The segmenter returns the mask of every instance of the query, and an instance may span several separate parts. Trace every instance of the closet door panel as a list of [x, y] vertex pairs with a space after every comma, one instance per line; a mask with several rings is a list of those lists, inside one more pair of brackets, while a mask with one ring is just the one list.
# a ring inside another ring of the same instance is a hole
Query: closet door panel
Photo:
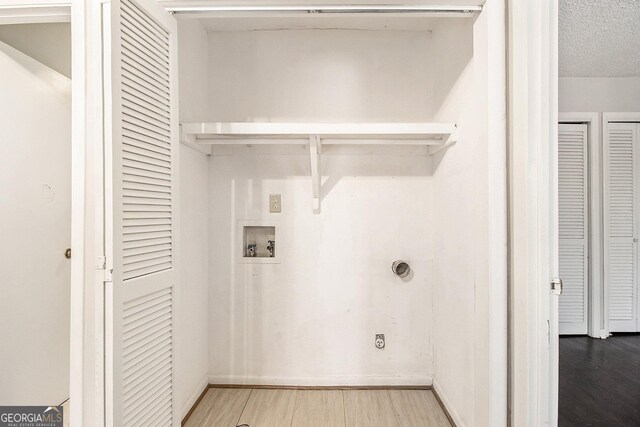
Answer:
[[638, 178], [637, 125], [629, 123], [609, 123], [605, 155], [605, 279], [608, 297], [609, 325], [610, 332], [631, 332], [637, 330], [637, 247], [636, 238], [637, 228]]
[[106, 425], [111, 426], [162, 426], [179, 425], [179, 415], [176, 410], [174, 392], [175, 370], [175, 330], [177, 214], [176, 210], [178, 133], [177, 90], [177, 28], [175, 19], [152, 0], [112, 0], [104, 5], [105, 63], [105, 104], [107, 183], [106, 193], [107, 267], [113, 273], [106, 289]]
[[559, 334], [587, 334], [588, 308], [588, 198], [587, 186], [588, 180], [587, 166], [588, 162], [587, 149], [588, 127], [584, 124], [560, 124], [558, 136], [558, 156], [559, 226], [559, 264], [560, 276], [563, 280], [563, 292], [559, 299]]

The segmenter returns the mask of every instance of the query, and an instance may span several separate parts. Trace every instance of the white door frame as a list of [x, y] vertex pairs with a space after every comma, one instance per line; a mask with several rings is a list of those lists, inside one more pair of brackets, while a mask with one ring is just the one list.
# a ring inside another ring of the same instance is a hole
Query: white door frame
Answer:
[[94, 7], [99, 3], [92, 0], [0, 0], [0, 24], [56, 23], [71, 22], [72, 76], [72, 141], [71, 244], [73, 255], [71, 260], [70, 309], [70, 414], [65, 414], [70, 420], [70, 426], [101, 425], [103, 417], [101, 404], [103, 400], [102, 394], [102, 271], [98, 270], [98, 262], [104, 254], [101, 238], [103, 233], [101, 189], [102, 185], [102, 146], [96, 144], [101, 136], [96, 125], [101, 121], [96, 114], [95, 89], [101, 84], [100, 80], [88, 81], [96, 70], [87, 57], [87, 47], [91, 40], [92, 28], [89, 17]]
[[523, 0], [507, 0], [509, 94], [508, 98], [509, 172], [509, 292], [509, 350], [510, 354], [509, 375], [510, 426], [557, 426], [558, 366], [557, 297], [551, 290], [551, 281], [558, 275], [557, 149], [558, 99], [557, 91], [558, 81], [558, 15], [557, 2], [550, 0], [533, 1]]
[[[604, 112], [602, 115], [602, 137], [603, 147], [608, 146], [609, 140], [609, 124], [613, 122], [630, 123], [636, 123], [640, 124], [640, 112]], [[609, 314], [609, 287], [607, 282], [603, 280], [603, 299], [604, 333], [608, 336], [610, 335]], [[606, 178], [608, 165], [603, 153], [603, 178]], [[607, 268], [604, 262], [604, 247], [603, 249], [603, 270]], [[607, 236], [604, 236], [603, 245], [606, 245]], [[638, 321], [638, 328], [640, 331], [640, 315]], [[640, 301], [636, 302], [640, 307]]]
[[605, 338], [609, 335], [605, 323], [604, 307], [605, 303], [603, 286], [604, 280], [603, 266], [604, 254], [603, 250], [602, 183], [602, 144], [600, 119], [600, 114], [596, 112], [560, 112], [558, 122], [563, 123], [588, 124], [588, 168], [589, 202], [588, 206], [589, 228], [589, 263], [588, 292], [589, 296], [588, 325], [588, 335], [594, 338]]

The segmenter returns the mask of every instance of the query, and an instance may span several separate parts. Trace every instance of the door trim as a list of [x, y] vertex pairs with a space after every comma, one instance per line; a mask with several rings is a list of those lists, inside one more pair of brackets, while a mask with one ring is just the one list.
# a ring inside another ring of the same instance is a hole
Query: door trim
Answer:
[[508, 92], [509, 235], [509, 425], [545, 425], [551, 427], [557, 426], [558, 381], [557, 334], [557, 296], [551, 294], [550, 283], [557, 275], [557, 219], [556, 192], [553, 188], [557, 177], [558, 70], [558, 13], [557, 2], [546, 0], [535, 2], [523, 0], [507, 0], [508, 41], [507, 48], [509, 83]]
[[72, 180], [74, 184], [72, 196], [72, 246], [73, 250], [71, 291], [72, 297], [71, 324], [71, 389], [70, 426], [104, 425], [104, 348], [103, 344], [104, 324], [103, 320], [104, 288], [104, 206], [103, 193], [104, 183], [102, 109], [101, 35], [99, 23], [101, 19], [99, 2], [72, 0], [71, 7], [73, 96], [72, 101], [72, 156]]

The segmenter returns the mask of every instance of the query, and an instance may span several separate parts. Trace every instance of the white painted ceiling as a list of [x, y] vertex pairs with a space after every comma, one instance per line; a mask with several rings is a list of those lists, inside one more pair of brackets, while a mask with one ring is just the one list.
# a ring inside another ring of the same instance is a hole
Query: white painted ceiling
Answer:
[[559, 0], [559, 76], [586, 77], [623, 77], [640, 76], [640, 0]]

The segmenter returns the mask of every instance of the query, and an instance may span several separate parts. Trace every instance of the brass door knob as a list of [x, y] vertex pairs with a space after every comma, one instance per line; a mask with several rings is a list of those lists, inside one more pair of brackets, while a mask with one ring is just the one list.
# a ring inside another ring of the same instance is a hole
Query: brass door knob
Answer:
[[71, 259], [71, 248], [67, 248], [65, 251], [65, 256], [67, 259]]

